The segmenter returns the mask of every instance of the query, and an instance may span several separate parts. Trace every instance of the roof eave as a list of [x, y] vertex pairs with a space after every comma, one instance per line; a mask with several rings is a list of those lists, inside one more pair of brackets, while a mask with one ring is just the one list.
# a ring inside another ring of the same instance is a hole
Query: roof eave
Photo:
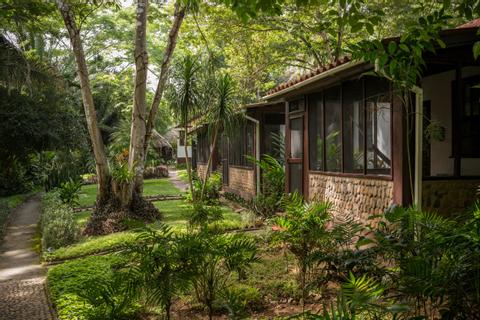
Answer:
[[319, 74], [297, 83], [291, 86], [273, 93], [262, 97], [262, 100], [270, 100], [286, 94], [292, 91], [296, 90], [319, 80], [333, 76], [339, 73], [359, 65], [364, 64], [364, 61], [350, 61], [333, 68]]

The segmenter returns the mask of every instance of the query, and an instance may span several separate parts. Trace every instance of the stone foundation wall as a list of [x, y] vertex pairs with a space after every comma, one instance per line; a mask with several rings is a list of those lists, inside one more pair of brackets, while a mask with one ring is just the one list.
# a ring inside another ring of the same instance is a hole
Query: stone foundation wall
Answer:
[[204, 179], [203, 178], [205, 175], [206, 170], [207, 166], [207, 164], [197, 163], [197, 174], [200, 179]]
[[393, 181], [365, 178], [341, 177], [314, 173], [316, 174], [309, 174], [309, 196], [310, 200], [329, 201], [332, 205], [333, 214], [340, 217], [349, 216], [354, 217], [356, 220], [366, 222], [369, 215], [383, 213], [393, 202]]
[[480, 180], [429, 180], [423, 181], [422, 196], [422, 208], [426, 210], [436, 211], [442, 214], [449, 215], [464, 211], [466, 209], [474, 203], [479, 197], [478, 190], [480, 187]]
[[229, 185], [224, 187], [224, 191], [234, 193], [238, 195], [247, 200], [251, 199], [255, 196], [256, 192], [255, 172], [253, 168], [252, 169], [233, 167], [229, 166]]

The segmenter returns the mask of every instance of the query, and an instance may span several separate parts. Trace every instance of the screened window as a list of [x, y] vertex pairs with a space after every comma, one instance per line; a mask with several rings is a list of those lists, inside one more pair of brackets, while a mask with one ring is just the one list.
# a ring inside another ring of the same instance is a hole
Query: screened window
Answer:
[[262, 143], [263, 143], [263, 153], [271, 155], [282, 163], [283, 163], [285, 155], [284, 153], [285, 149], [285, 118], [284, 114], [267, 114], [265, 117], [263, 126], [264, 136]]
[[229, 136], [229, 164], [239, 166], [252, 167], [253, 163], [248, 159], [248, 156], [254, 157], [254, 138], [255, 128], [252, 122], [248, 121], [244, 125]]
[[207, 130], [203, 130], [197, 134], [197, 162], [202, 163], [207, 163], [210, 153], [210, 143], [208, 138], [208, 134]]
[[390, 173], [391, 161], [391, 100], [389, 87], [389, 83], [384, 79], [375, 77], [371, 77], [366, 79], [366, 117], [367, 139], [367, 172], [385, 174]]
[[308, 106], [309, 114], [308, 118], [309, 122], [309, 155], [310, 169], [317, 171], [323, 170], [323, 152], [324, 148], [323, 139], [323, 95], [320, 93], [309, 97]]
[[365, 125], [364, 118], [363, 95], [363, 82], [358, 80], [344, 83], [343, 88], [343, 137], [344, 145], [344, 170], [348, 173], [363, 173], [364, 163], [364, 151]]
[[325, 144], [326, 158], [326, 171], [336, 172], [341, 171], [341, 131], [341, 90], [340, 86], [326, 90], [324, 94], [325, 104], [325, 138], [326, 146]]
[[298, 117], [296, 118], [290, 119], [290, 138], [291, 154], [291, 158], [296, 158], [298, 159], [303, 157], [303, 117]]
[[391, 173], [391, 98], [389, 82], [384, 79], [375, 77], [364, 77], [360, 80], [345, 81], [342, 85], [309, 96], [308, 100], [309, 120], [309, 158], [310, 170], [318, 171], [377, 174], [383, 175]]
[[480, 92], [480, 88], [477, 87], [480, 80], [477, 78], [472, 80], [464, 82], [464, 105], [462, 109], [460, 121], [461, 135], [461, 155], [464, 157], [471, 157], [473, 158], [480, 157]]

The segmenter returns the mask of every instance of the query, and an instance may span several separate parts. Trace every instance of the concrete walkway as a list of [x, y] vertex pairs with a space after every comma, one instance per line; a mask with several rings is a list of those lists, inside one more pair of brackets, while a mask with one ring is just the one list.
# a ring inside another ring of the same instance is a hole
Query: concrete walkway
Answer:
[[53, 309], [50, 307], [46, 292], [45, 281], [45, 269], [41, 266], [39, 256], [33, 249], [33, 239], [36, 229], [36, 225], [40, 216], [40, 200], [39, 196], [35, 196], [26, 201], [14, 210], [11, 221], [7, 229], [6, 235], [3, 241], [0, 245], [0, 320], [47, 320], [56, 319]]
[[183, 192], [187, 191], [188, 189], [188, 183], [185, 182], [180, 178], [178, 170], [169, 170], [169, 180], [179, 189]]

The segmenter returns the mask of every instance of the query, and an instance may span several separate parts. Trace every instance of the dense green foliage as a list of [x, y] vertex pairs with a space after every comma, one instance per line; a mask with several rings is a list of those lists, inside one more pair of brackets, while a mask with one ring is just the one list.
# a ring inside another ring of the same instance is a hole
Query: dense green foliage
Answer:
[[40, 222], [42, 238], [42, 247], [46, 250], [58, 248], [71, 244], [77, 239], [79, 231], [78, 225], [76, 224], [72, 207], [64, 202], [59, 191], [53, 191], [48, 193], [43, 197], [42, 204], [41, 222]]
[[[97, 308], [91, 304], [92, 300], [87, 298], [86, 288], [93, 286], [94, 283], [98, 283], [99, 287], [104, 284], [114, 281], [114, 270], [124, 263], [124, 258], [117, 255], [108, 255], [104, 256], [93, 256], [64, 263], [49, 269], [47, 277], [48, 288], [60, 319], [83, 319], [98, 318], [110, 311], [106, 305], [101, 302], [96, 304]], [[101, 299], [101, 295], [94, 294], [94, 298]], [[125, 313], [129, 313], [124, 308]]]

